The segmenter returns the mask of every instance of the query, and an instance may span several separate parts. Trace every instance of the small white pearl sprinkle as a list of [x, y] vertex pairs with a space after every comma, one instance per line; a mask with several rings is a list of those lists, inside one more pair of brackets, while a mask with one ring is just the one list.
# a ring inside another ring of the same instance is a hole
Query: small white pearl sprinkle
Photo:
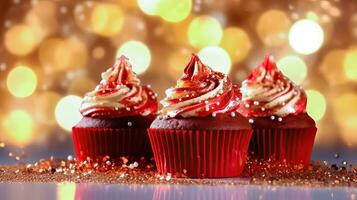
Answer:
[[245, 104], [245, 108], [250, 108], [250, 105], [249, 104]]
[[255, 123], [254, 122], [254, 120], [252, 119], [250, 119], [247, 121], [251, 124]]
[[207, 104], [209, 103], [208, 100], [205, 100], [204, 103]]
[[129, 111], [131, 110], [130, 107], [127, 107], [126, 110]]
[[281, 116], [280, 118], [279, 116], [278, 121], [281, 122], [282, 120]]
[[254, 105], [257, 105], [255, 106], [259, 105], [259, 102], [258, 101], [254, 101]]
[[212, 117], [216, 117], [216, 113], [212, 113]]
[[151, 88], [151, 85], [147, 85], [148, 88]]
[[217, 102], [216, 105], [220, 105], [220, 102]]
[[231, 117], [235, 117], [236, 116], [235, 112], [231, 112]]
[[263, 107], [261, 109], [261, 111], [265, 112], [263, 111], [267, 110]]
[[115, 107], [115, 110], [118, 111], [120, 109], [117, 107]]
[[128, 122], [127, 124], [129, 127], [132, 126], [132, 122]]
[[270, 118], [271, 120], [275, 120], [275, 116], [271, 116]]
[[179, 101], [182, 101], [182, 98], [179, 98]]

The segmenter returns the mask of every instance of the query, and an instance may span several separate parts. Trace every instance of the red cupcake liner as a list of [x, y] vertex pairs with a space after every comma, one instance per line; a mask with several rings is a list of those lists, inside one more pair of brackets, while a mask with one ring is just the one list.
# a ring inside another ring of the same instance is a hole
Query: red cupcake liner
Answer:
[[179, 177], [204, 178], [233, 177], [240, 176], [244, 167], [246, 161], [249, 142], [252, 135], [252, 130], [246, 130], [237, 131], [231, 130], [190, 130], [156, 129], [148, 129], [149, 138], [152, 146], [155, 160], [159, 174], [167, 175], [170, 172], [172, 176]]
[[308, 165], [310, 161], [312, 151], [315, 137], [317, 129], [314, 127], [312, 128], [294, 128], [290, 129], [282, 128], [254, 128], [254, 132], [249, 146], [249, 150], [251, 158], [267, 160], [270, 159], [274, 161], [282, 161], [287, 163]]
[[88, 157], [95, 160], [95, 159], [100, 157], [109, 156], [114, 159], [118, 158], [121, 156], [127, 156], [142, 157], [140, 156], [150, 157], [152, 156], [152, 152], [146, 130], [145, 129], [111, 128], [79, 128], [73, 127], [72, 132], [74, 143], [76, 156], [78, 161], [85, 161]]

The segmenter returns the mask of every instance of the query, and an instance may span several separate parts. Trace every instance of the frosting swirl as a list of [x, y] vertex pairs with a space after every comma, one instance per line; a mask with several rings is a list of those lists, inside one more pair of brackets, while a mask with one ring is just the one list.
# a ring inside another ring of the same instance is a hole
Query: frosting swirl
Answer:
[[141, 86], [140, 81], [132, 70], [131, 64], [130, 64], [125, 56], [121, 56], [111, 68], [101, 74], [102, 79], [99, 85], [92, 91], [86, 94], [83, 100], [80, 110], [83, 116], [94, 117], [114, 117], [138, 115], [146, 116], [147, 115], [157, 113], [157, 103], [156, 94], [151, 90], [149, 86]]
[[193, 54], [190, 61], [186, 67], [185, 67], [183, 76], [178, 80], [176, 86], [166, 90], [166, 98], [161, 101], [163, 108], [161, 111], [161, 115], [172, 117], [180, 116], [185, 118], [188, 117], [202, 117], [210, 115], [215, 116], [216, 114], [233, 112], [237, 110], [240, 100], [240, 94], [238, 88], [232, 84], [231, 80], [223, 73], [213, 71], [211, 68], [203, 64], [198, 57], [199, 56]]
[[277, 67], [272, 56], [266, 56], [265, 60], [255, 69], [251, 73], [248, 77], [242, 84], [240, 90], [242, 94], [242, 101], [238, 111], [245, 116], [260, 117], [275, 116], [283, 117], [292, 114], [297, 114], [306, 112], [306, 106], [307, 100], [306, 95], [302, 88], [297, 86], [280, 72]]

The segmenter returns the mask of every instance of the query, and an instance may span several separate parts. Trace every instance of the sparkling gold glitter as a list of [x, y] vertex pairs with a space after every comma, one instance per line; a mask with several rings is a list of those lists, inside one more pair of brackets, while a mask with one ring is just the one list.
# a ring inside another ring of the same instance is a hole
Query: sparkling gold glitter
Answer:
[[245, 185], [249, 184], [254, 185], [275, 185], [296, 186], [298, 185], [314, 187], [329, 186], [348, 186], [357, 187], [357, 167], [349, 166], [340, 166], [334, 165], [328, 166], [326, 162], [316, 161], [306, 167], [299, 165], [289, 165], [285, 163], [278, 163], [271, 161], [266, 161], [248, 160], [245, 169], [241, 178], [235, 179], [199, 179], [177, 178], [173, 177], [172, 174], [161, 175], [156, 172], [156, 167], [153, 160], [148, 160], [141, 158], [138, 160], [129, 159], [125, 157], [115, 160], [105, 157], [95, 161], [89, 159], [78, 164], [73, 156], [68, 156], [67, 160], [56, 159], [52, 157], [47, 160], [42, 159], [35, 163], [29, 164], [25, 164], [21, 163], [15, 166], [0, 166], [0, 182], [57, 182], [94, 183], [107, 183], [114, 184], [118, 183], [125, 184], [185, 184], [208, 185]]

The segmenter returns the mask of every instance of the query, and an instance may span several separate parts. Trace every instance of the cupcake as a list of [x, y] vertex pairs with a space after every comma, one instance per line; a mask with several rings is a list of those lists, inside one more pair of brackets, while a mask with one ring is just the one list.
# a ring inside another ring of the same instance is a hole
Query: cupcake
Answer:
[[240, 95], [237, 87], [233, 85], [230, 79], [222, 73], [214, 71], [209, 67], [204, 65], [195, 54], [184, 70], [183, 76], [177, 81], [177, 85], [167, 90], [165, 99], [161, 101], [163, 108], [148, 130], [149, 137], [153, 150], [158, 172], [165, 175], [170, 174], [175, 177], [209, 178], [220, 177], [232, 177], [241, 175], [246, 160], [249, 143], [252, 133], [251, 127], [246, 119], [236, 112], [240, 102]]
[[123, 156], [133, 156], [138, 157], [145, 156], [150, 157], [152, 152], [146, 130], [155, 118], [157, 111], [157, 101], [155, 93], [151, 90], [149, 86], [144, 86], [140, 84], [140, 80], [138, 79], [126, 57], [121, 56], [114, 65], [101, 75], [102, 79], [99, 85], [92, 91], [86, 94], [81, 105], [80, 110], [83, 117], [79, 123], [72, 128], [73, 137], [77, 159], [78, 161], [82, 161], [88, 158], [95, 159], [106, 156], [114, 159]]
[[269, 159], [277, 161], [281, 161], [293, 164], [301, 164], [305, 165], [309, 164], [310, 158], [315, 136], [317, 129], [314, 121], [306, 112], [307, 97], [302, 87], [297, 86], [281, 73], [278, 69], [274, 61], [272, 56], [267, 56], [263, 62], [258, 67], [252, 71], [246, 80], [242, 84], [240, 90], [242, 94], [242, 99], [239, 108], [239, 113], [248, 118], [254, 131], [249, 150], [252, 158], [267, 160]]

